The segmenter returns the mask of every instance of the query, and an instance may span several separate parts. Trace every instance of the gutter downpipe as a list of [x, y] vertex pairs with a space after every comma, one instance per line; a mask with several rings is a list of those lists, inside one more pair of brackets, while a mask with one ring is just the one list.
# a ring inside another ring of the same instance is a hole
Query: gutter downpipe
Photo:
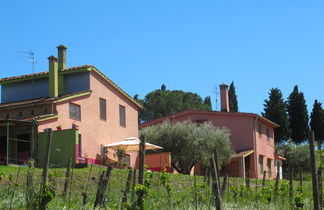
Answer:
[[258, 179], [258, 162], [257, 149], [256, 134], [256, 124], [258, 120], [258, 116], [256, 116], [254, 124], [254, 128], [253, 137], [254, 142], [255, 158], [255, 162], [254, 160], [255, 165], [255, 169], [256, 179]]
[[10, 129], [9, 124], [9, 120], [7, 123], [7, 137], [6, 142], [7, 140], [7, 145], [5, 146], [7, 146], [6, 150], [7, 148], [6, 160], [6, 164], [8, 167], [9, 163], [9, 134], [10, 130], [9, 127]]

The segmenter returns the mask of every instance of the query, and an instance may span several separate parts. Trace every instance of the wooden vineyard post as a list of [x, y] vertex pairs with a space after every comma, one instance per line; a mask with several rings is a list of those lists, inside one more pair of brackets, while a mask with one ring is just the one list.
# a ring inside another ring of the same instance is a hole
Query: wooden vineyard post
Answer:
[[132, 177], [132, 171], [130, 168], [128, 175], [126, 183], [125, 189], [123, 193], [123, 196], [121, 206], [121, 210], [125, 209], [124, 208], [124, 206], [127, 201], [127, 196], [130, 188]]
[[299, 180], [301, 192], [303, 192], [303, 174], [301, 169], [300, 172], [300, 178], [299, 176], [300, 179]]
[[209, 169], [208, 168], [207, 181], [208, 186], [210, 186], [211, 170]]
[[228, 174], [226, 174], [223, 179], [223, 182], [221, 190], [221, 195], [223, 199], [225, 194], [227, 182], [228, 178]]
[[132, 181], [132, 185], [131, 198], [133, 202], [135, 195], [136, 178], [136, 170], [134, 167], [133, 172]]
[[220, 169], [219, 165], [218, 152], [219, 151], [215, 150], [214, 155], [214, 157], [216, 165], [216, 173], [217, 173], [216, 175], [218, 187], [219, 190], [220, 188], [220, 174], [219, 169]]
[[274, 200], [275, 202], [277, 200], [278, 194], [279, 182], [280, 176], [280, 172], [278, 167], [277, 169], [277, 173], [275, 185]]
[[28, 166], [27, 179], [27, 191], [31, 191], [33, 189], [34, 179], [34, 166], [35, 164], [33, 159], [29, 159], [27, 162]]
[[28, 159], [27, 164], [28, 164], [27, 181], [27, 191], [26, 195], [27, 201], [27, 209], [29, 210], [33, 209], [33, 193], [32, 195], [34, 188], [34, 169], [35, 163], [33, 159]]
[[319, 206], [321, 210], [323, 207], [323, 202], [322, 197], [323, 199], [322, 195], [323, 197], [322, 192], [322, 176], [321, 169], [320, 169], [316, 172], [318, 172], [318, 186], [319, 196], [318, 194], [319, 198]]
[[83, 197], [83, 204], [84, 206], [87, 202], [88, 194], [87, 194], [89, 182], [91, 176], [93, 164], [91, 164], [90, 170], [88, 176], [86, 185], [85, 190], [85, 191], [81, 193]]
[[263, 177], [262, 188], [265, 187], [266, 181], [266, 171], [263, 171]]
[[[72, 196], [71, 197], [72, 193], [72, 189], [73, 177], [73, 167], [75, 166], [72, 166], [70, 178], [69, 183], [69, 190], [68, 205], [68, 209], [70, 209], [71, 198]], [[73, 156], [73, 161], [75, 158], [75, 153]]]
[[47, 181], [48, 169], [50, 157], [50, 151], [52, 139], [52, 130], [53, 129], [49, 128], [47, 130], [48, 135], [47, 138], [47, 143], [46, 147], [44, 163], [43, 167], [42, 178], [42, 183], [43, 187], [45, 185]]
[[[138, 183], [141, 185], [145, 184], [144, 183], [144, 173], [145, 155], [145, 137], [141, 137], [140, 139], [139, 152], [139, 178]], [[144, 195], [142, 191], [138, 194], [137, 205], [137, 207], [140, 209], [144, 208], [143, 207], [143, 197]]]
[[208, 172], [208, 168], [206, 168], [205, 170], [204, 179], [205, 184], [207, 181]]
[[212, 171], [211, 176], [212, 174], [212, 183], [213, 191], [214, 195], [215, 205], [216, 210], [220, 210], [221, 208], [221, 200], [220, 196], [219, 185], [217, 177], [217, 169], [215, 161], [215, 158], [211, 158], [210, 161]]
[[249, 189], [250, 187], [250, 172], [248, 169], [246, 176], [246, 183], [245, 183], [247, 188]]
[[[48, 171], [50, 156], [50, 152], [52, 140], [52, 130], [53, 129], [49, 128], [47, 130], [48, 135], [47, 136], [47, 143], [46, 147], [44, 163], [43, 167], [42, 178], [42, 184], [41, 193], [39, 194], [43, 194], [45, 192], [47, 181]], [[40, 203], [40, 208], [41, 210], [45, 210], [48, 201], [43, 200], [41, 196]]]
[[289, 183], [290, 187], [289, 190], [289, 198], [292, 203], [293, 199], [293, 174], [292, 172], [289, 178]]
[[311, 131], [310, 144], [309, 143], [310, 149], [310, 154], [311, 164], [312, 180], [313, 192], [314, 210], [318, 210], [320, 209], [319, 198], [318, 185], [317, 180], [318, 182], [316, 171], [316, 163], [314, 147], [314, 131]]
[[18, 180], [20, 173], [20, 168], [21, 170], [20, 166], [19, 166], [16, 178], [14, 185], [14, 186], [11, 199], [10, 201], [10, 205], [9, 209], [11, 210], [12, 209], [12, 205], [15, 194], [16, 188], [18, 184]]
[[69, 158], [68, 161], [68, 163], [66, 171], [66, 175], [65, 180], [64, 187], [62, 195], [62, 197], [65, 197], [67, 195], [67, 191], [69, 186], [70, 174], [72, 162], [71, 158]]
[[96, 197], [94, 205], [95, 208], [100, 206], [100, 207], [104, 206], [105, 191], [106, 191], [108, 181], [109, 181], [110, 174], [112, 170], [112, 167], [110, 166], [109, 165], [105, 174], [104, 170], [100, 176]]

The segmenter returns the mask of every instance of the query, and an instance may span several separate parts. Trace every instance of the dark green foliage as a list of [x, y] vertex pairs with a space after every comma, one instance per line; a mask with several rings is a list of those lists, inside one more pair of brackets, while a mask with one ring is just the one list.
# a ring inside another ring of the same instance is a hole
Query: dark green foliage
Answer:
[[294, 89], [290, 95], [289, 95], [287, 103], [287, 108], [289, 121], [291, 132], [291, 136], [292, 140], [296, 143], [300, 143], [304, 141], [304, 140], [308, 138], [308, 132], [309, 128], [308, 125], [308, 121], [309, 121], [307, 108], [306, 103], [304, 96], [304, 94], [298, 90], [297, 84], [294, 88]]
[[211, 111], [212, 109], [211, 100], [210, 96], [206, 96], [208, 97], [205, 97], [204, 101], [204, 105], [205, 103], [207, 107], [208, 105], [208, 109]]
[[163, 147], [165, 151], [171, 152], [172, 158], [172, 166], [176, 168], [180, 173], [189, 174], [193, 166], [198, 162], [199, 162], [201, 166], [205, 167], [209, 165], [209, 160], [213, 152], [217, 149], [219, 153], [219, 161], [226, 162], [231, 158], [232, 153], [231, 144], [229, 138], [230, 134], [228, 130], [214, 127], [214, 125], [210, 123], [197, 124], [190, 121], [172, 123], [168, 121], [166, 121], [161, 124], [146, 127], [141, 130], [141, 135], [145, 136], [147, 141], [151, 143], [156, 144]]
[[264, 107], [264, 113], [262, 113], [262, 116], [274, 122], [280, 126], [280, 127], [275, 129], [275, 142], [280, 144], [283, 140], [287, 140], [289, 137], [289, 129], [288, 118], [286, 110], [286, 105], [283, 99], [283, 97], [281, 91], [277, 88], [271, 88], [269, 94], [269, 99], [265, 100]]
[[138, 93], [137, 95], [136, 93], [133, 98], [137, 101], [138, 100], [139, 100], [138, 96], [139, 97]]
[[[135, 94], [133, 98], [137, 101], [136, 102], [142, 106], [143, 106], [144, 102], [144, 100], [140, 99], [139, 100], [139, 95], [137, 94]], [[142, 122], [141, 121], [140, 118], [141, 120], [141, 116], [143, 116], [143, 109], [141, 109], [140, 111], [139, 109], [138, 115], [139, 115], [138, 119], [138, 123]]]
[[235, 90], [234, 81], [232, 81], [230, 85], [228, 95], [229, 93], [229, 104], [230, 112], [238, 112], [238, 103], [236, 94]]
[[166, 90], [166, 85], [164, 84], [161, 85], [161, 90], [164, 90], [162, 91]]
[[158, 118], [166, 116], [190, 109], [211, 111], [211, 105], [209, 104], [207, 98], [207, 103], [204, 103], [203, 99], [197, 94], [191, 92], [187, 92], [176, 90], [171, 91], [166, 89], [165, 85], [162, 85], [161, 89], [156, 90], [149, 93], [145, 96], [144, 100], [140, 100], [137, 95], [136, 100], [143, 105], [143, 110], [140, 111], [139, 116], [140, 122], [144, 122], [152, 120]]
[[314, 131], [315, 139], [316, 140], [324, 140], [324, 111], [322, 107], [322, 103], [321, 103], [316, 100], [315, 101], [313, 107], [313, 109], [310, 117], [311, 119], [310, 125], [311, 129], [312, 130]]
[[[304, 172], [308, 172], [311, 170], [310, 159], [309, 145], [305, 144], [306, 145], [301, 145], [295, 144], [290, 141], [288, 143], [279, 147], [279, 151], [280, 150], [284, 152], [283, 156], [287, 159], [283, 162], [283, 174], [288, 176], [293, 172], [297, 175], [300, 171]], [[287, 178], [289, 177], [284, 177]]]

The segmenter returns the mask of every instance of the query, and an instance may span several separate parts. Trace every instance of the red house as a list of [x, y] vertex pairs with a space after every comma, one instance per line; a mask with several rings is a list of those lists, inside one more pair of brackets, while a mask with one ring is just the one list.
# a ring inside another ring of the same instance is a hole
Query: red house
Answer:
[[281, 162], [284, 158], [279, 156], [275, 153], [274, 132], [274, 128], [280, 127], [273, 122], [257, 114], [251, 113], [233, 112], [229, 112], [228, 86], [225, 84], [220, 84], [221, 96], [221, 111], [203, 111], [189, 110], [165, 117], [157, 119], [141, 124], [140, 128], [157, 124], [167, 120], [174, 121], [181, 121], [190, 120], [200, 123], [208, 121], [212, 123], [217, 127], [223, 127], [229, 129], [231, 133], [230, 139], [234, 150], [236, 153], [229, 164], [225, 169], [229, 176], [238, 177], [246, 177], [249, 172], [250, 178], [261, 178], [265, 170], [267, 173], [267, 178], [275, 178], [277, 170], [278, 169], [281, 175]]

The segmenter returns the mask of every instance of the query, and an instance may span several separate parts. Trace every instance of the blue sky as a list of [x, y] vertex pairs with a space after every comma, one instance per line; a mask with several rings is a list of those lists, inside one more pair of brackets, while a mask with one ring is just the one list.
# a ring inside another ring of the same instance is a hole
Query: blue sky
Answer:
[[310, 111], [315, 98], [324, 103], [324, 12], [324, 1], [277, 0], [267, 1], [216, 0], [204, 1], [177, 0], [149, 1], [109, 1], [105, 0], [87, 1], [12, 1], [1, 2], [0, 12], [1, 42], [0, 59], [1, 67], [0, 78], [31, 73], [31, 66], [19, 51], [33, 50], [37, 57], [36, 72], [48, 70], [47, 56], [56, 55], [56, 46], [62, 44], [68, 47], [67, 62], [68, 67], [86, 64], [93, 64], [132, 96], [138, 93], [142, 98], [149, 92], [159, 88], [164, 83], [168, 89], [178, 89], [197, 93], [203, 97], [211, 95], [215, 110], [216, 88], [220, 83], [235, 81], [240, 111], [259, 113], [263, 111], [263, 102], [267, 97], [271, 87], [280, 87], [286, 99], [296, 83], [305, 96]]

